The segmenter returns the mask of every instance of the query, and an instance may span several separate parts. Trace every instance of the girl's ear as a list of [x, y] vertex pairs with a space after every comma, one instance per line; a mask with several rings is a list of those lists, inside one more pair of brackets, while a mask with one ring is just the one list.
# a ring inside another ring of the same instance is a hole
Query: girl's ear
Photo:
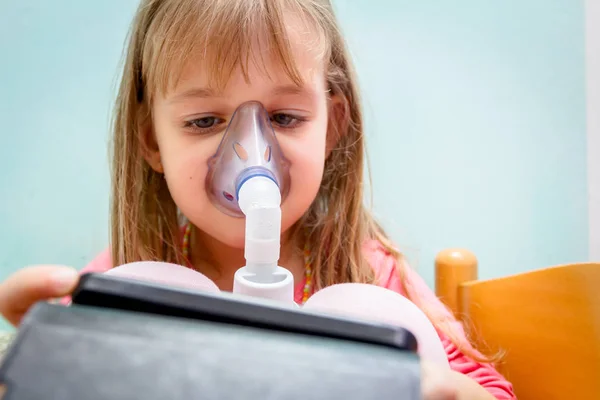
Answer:
[[329, 112], [330, 114], [329, 119], [329, 123], [326, 142], [326, 159], [337, 146], [342, 137], [347, 133], [348, 123], [348, 110], [346, 101], [344, 97], [339, 95], [334, 95], [330, 97]]
[[159, 147], [156, 138], [151, 121], [151, 117], [147, 117], [145, 118], [140, 118], [140, 123], [138, 129], [142, 155], [146, 161], [155, 172], [160, 173], [164, 173], [164, 169], [162, 164]]

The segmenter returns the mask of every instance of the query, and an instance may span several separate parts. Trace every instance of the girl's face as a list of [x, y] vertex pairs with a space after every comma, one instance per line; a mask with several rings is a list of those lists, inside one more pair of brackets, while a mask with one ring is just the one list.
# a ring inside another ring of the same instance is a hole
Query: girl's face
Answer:
[[249, 82], [245, 80], [241, 70], [235, 71], [222, 91], [215, 91], [201, 59], [190, 63], [184, 70], [178, 85], [163, 96], [157, 97], [152, 106], [153, 127], [158, 151], [149, 155], [147, 159], [155, 170], [163, 172], [173, 199], [183, 214], [200, 230], [228, 246], [239, 248], [244, 247], [245, 220], [226, 216], [210, 202], [205, 186], [209, 158], [214, 155], [233, 112], [240, 104], [252, 100], [261, 102], [269, 113], [275, 133], [283, 153], [290, 163], [290, 193], [282, 205], [282, 231], [289, 229], [307, 210], [316, 197], [322, 179], [325, 160], [330, 101], [327, 96], [324, 65], [306, 45], [291, 45], [304, 84], [297, 86], [276, 63], [266, 63], [265, 68], [258, 68], [250, 63], [248, 68]]

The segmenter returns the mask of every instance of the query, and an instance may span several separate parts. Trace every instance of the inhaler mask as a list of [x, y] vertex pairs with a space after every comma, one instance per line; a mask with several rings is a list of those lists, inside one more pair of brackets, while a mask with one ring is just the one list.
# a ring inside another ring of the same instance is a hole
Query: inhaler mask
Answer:
[[268, 113], [261, 103], [256, 101], [250, 101], [240, 105], [234, 113], [215, 155], [208, 162], [209, 168], [206, 181], [206, 188], [209, 198], [218, 209], [231, 216], [242, 218], [244, 214], [239, 207], [239, 191], [244, 182], [254, 177], [262, 176], [273, 180], [280, 189], [282, 203], [288, 193], [290, 184], [289, 171], [289, 162], [284, 158], [274, 133]]

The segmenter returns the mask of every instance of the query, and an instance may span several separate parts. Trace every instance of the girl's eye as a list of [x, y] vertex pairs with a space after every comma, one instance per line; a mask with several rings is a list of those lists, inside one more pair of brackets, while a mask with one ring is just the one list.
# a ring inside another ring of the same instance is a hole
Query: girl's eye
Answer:
[[217, 117], [211, 116], [199, 118], [187, 122], [187, 125], [195, 128], [204, 130], [213, 128], [225, 121], [222, 119]]
[[282, 113], [272, 114], [271, 119], [272, 121], [281, 127], [285, 128], [289, 128], [293, 127], [298, 124], [301, 120], [301, 118], [288, 114]]

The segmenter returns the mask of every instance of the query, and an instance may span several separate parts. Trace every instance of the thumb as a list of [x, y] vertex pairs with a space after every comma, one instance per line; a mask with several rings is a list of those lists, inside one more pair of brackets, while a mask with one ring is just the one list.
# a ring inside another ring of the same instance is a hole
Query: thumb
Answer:
[[4, 282], [0, 283], [0, 312], [9, 322], [15, 326], [19, 324], [24, 314], [28, 311], [31, 306], [40, 301], [63, 296], [70, 294], [75, 288], [79, 279], [79, 273], [74, 269], [69, 267], [54, 265], [41, 265], [28, 267], [19, 270], [7, 278]]

